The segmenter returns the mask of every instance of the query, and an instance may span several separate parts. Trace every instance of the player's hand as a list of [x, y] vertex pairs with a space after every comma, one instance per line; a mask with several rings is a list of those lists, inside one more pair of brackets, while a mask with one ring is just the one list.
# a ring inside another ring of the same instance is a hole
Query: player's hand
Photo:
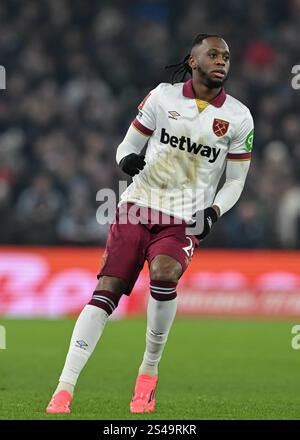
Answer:
[[203, 240], [210, 232], [214, 223], [218, 220], [219, 216], [218, 212], [217, 211], [214, 207], [209, 207], [205, 209], [204, 208], [203, 217], [203, 232], [195, 236], [200, 240]]
[[144, 167], [146, 163], [144, 159], [146, 157], [143, 155], [139, 155], [135, 153], [131, 153], [123, 158], [120, 162], [119, 165], [120, 167], [124, 172], [132, 177], [140, 172]]

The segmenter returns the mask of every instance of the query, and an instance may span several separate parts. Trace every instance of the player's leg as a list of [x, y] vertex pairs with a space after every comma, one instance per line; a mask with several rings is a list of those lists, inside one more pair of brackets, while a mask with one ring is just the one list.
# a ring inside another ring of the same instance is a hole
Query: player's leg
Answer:
[[[73, 389], [76, 384], [79, 375], [95, 347], [102, 334], [105, 325], [108, 318], [117, 307], [120, 299], [123, 293], [126, 289], [126, 281], [115, 277], [104, 276], [100, 278], [92, 298], [89, 302], [83, 309], [78, 318], [73, 331], [69, 350], [64, 367], [59, 380], [60, 382], [57, 391], [63, 388], [73, 393]], [[65, 384], [69, 385], [66, 389]]]
[[146, 348], [144, 353], [143, 360], [140, 366], [136, 382], [134, 395], [130, 405], [130, 411], [134, 413], [153, 412], [155, 405], [155, 391], [158, 379], [158, 367], [168, 336], [170, 330], [176, 314], [177, 304], [177, 296], [176, 289], [177, 283], [183, 271], [181, 264], [173, 258], [167, 255], [158, 255], [150, 262], [150, 293], [147, 310]]
[[[126, 217], [127, 213], [125, 206], [120, 215], [117, 209], [116, 222], [111, 225], [107, 242], [105, 254], [105, 260], [98, 276], [99, 282], [90, 302], [85, 306], [76, 323], [72, 336], [69, 350], [63, 370], [60, 378], [60, 382], [48, 408], [46, 412], [68, 412], [73, 390], [79, 375], [94, 349], [102, 333], [108, 317], [116, 308], [122, 293], [129, 295], [142, 268], [145, 260], [145, 250], [149, 241], [150, 233], [142, 224], [137, 224], [120, 220], [121, 215]], [[56, 396], [59, 404], [55, 404]]]
[[[176, 289], [178, 281], [187, 268], [191, 260], [195, 246], [198, 244], [198, 240], [193, 236], [187, 236], [185, 223], [177, 225], [160, 225], [155, 228], [155, 233], [152, 233], [152, 238], [147, 250], [147, 259], [149, 263], [150, 273], [150, 292], [147, 313], [146, 347], [143, 359], [136, 382], [134, 397], [130, 405], [131, 413], [154, 411], [155, 401], [154, 395], [158, 377], [158, 367], [176, 312], [177, 304], [176, 293]], [[147, 396], [148, 400], [144, 397]]]
[[49, 413], [69, 413], [75, 385], [81, 372], [95, 348], [103, 332], [107, 320], [110, 315], [117, 306], [122, 294], [126, 290], [127, 284], [124, 280], [116, 277], [104, 276], [100, 278], [93, 296], [89, 303], [84, 307], [79, 316], [74, 327], [69, 348], [64, 367], [60, 376], [58, 385], [48, 406], [46, 411]]
[[158, 372], [158, 365], [171, 327], [176, 314], [177, 306], [177, 298], [176, 287], [179, 279], [182, 273], [182, 268], [179, 262], [167, 255], [158, 255], [152, 261], [150, 265], [150, 294], [148, 302], [147, 313], [146, 348], [144, 355], [143, 361], [139, 369], [139, 374], [148, 374], [157, 376]]

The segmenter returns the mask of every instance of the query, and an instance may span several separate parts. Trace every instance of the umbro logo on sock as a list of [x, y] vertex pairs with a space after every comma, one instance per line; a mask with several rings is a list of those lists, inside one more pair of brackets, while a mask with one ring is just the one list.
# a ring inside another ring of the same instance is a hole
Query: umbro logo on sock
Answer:
[[87, 349], [85, 348], [89, 346], [88, 345], [84, 340], [77, 340], [75, 346], [79, 348], [81, 348], [85, 350]]
[[154, 336], [160, 336], [164, 334], [165, 333], [157, 332], [156, 332], [152, 330], [150, 330], [150, 333]]

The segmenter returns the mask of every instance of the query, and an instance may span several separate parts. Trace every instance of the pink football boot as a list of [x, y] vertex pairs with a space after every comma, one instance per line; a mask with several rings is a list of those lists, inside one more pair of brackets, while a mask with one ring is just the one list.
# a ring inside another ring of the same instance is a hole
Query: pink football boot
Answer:
[[71, 412], [70, 405], [72, 400], [72, 396], [71, 395], [68, 391], [62, 390], [61, 390], [53, 396], [51, 400], [46, 409], [46, 413], [53, 414], [68, 414]]
[[142, 374], [137, 377], [135, 386], [134, 395], [130, 403], [130, 413], [148, 413], [154, 411], [156, 401], [155, 396], [155, 392], [158, 380], [158, 377], [152, 376], [146, 374]]

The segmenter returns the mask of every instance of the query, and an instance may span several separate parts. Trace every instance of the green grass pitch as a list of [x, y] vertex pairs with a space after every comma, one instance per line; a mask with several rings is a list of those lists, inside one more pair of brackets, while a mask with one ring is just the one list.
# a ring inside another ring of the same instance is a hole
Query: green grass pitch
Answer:
[[7, 350], [0, 350], [0, 419], [141, 419], [145, 420], [194, 419], [300, 419], [300, 352], [291, 348], [291, 327], [298, 322], [273, 321], [198, 319], [187, 320], [177, 318], [171, 331], [161, 364], [157, 395], [157, 405], [155, 414], [133, 415], [129, 414], [129, 404], [138, 367], [144, 350], [145, 319], [116, 320], [108, 322], [101, 340], [79, 379], [72, 407], [72, 415], [57, 416], [45, 414], [44, 409], [56, 385], [65, 357], [74, 323], [73, 319], [57, 320], [1, 320], [0, 324], [6, 326]]

